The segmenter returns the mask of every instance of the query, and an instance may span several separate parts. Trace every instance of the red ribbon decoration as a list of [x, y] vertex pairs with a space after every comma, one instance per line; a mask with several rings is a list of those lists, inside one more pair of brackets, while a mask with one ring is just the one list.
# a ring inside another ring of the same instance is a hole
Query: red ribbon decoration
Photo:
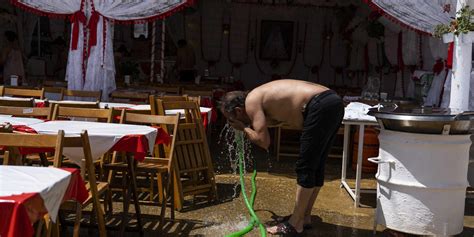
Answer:
[[432, 70], [436, 74], [434, 75], [438, 75], [444, 70], [445, 66], [442, 59], [438, 59], [434, 65]]
[[70, 20], [73, 24], [73, 28], [72, 30], [73, 34], [72, 37], [71, 48], [72, 50], [76, 50], [78, 45], [79, 31], [80, 28], [79, 23], [86, 24], [87, 20], [87, 19], [84, 13], [80, 10], [70, 16]]
[[92, 11], [91, 16], [89, 20], [88, 26], [87, 26], [89, 30], [89, 36], [88, 53], [90, 56], [91, 48], [92, 46], [96, 46], [97, 44], [97, 29], [98, 23], [100, 16], [98, 12], [96, 11]]
[[452, 41], [450, 44], [449, 42], [448, 49], [447, 59], [446, 66], [447, 68], [452, 69], [453, 63], [454, 44]]

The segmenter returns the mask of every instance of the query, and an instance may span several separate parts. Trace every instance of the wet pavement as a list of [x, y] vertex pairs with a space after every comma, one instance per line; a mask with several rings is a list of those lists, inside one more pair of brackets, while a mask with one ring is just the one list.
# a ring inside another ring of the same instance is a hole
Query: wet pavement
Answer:
[[[248, 214], [240, 192], [240, 187], [236, 185], [239, 181], [238, 175], [232, 173], [226, 161], [218, 160], [219, 171], [216, 177], [218, 188], [219, 202], [209, 204], [196, 198], [195, 204], [180, 212], [176, 212], [175, 222], [167, 222], [163, 231], [158, 231], [159, 215], [159, 209], [157, 204], [141, 205], [144, 221], [144, 236], [223, 236], [245, 227], [248, 222]], [[305, 231], [305, 236], [373, 236], [375, 194], [364, 194], [361, 199], [363, 207], [355, 208], [352, 200], [345, 190], [340, 187], [340, 181], [341, 159], [331, 158], [327, 161], [325, 184], [321, 190], [312, 212], [313, 229]], [[273, 158], [268, 159], [264, 153], [256, 154], [259, 161], [257, 182], [258, 192], [255, 204], [256, 213], [265, 224], [270, 225], [275, 218], [287, 215], [292, 212], [295, 197], [296, 183], [293, 170], [295, 158], [283, 158], [277, 163]], [[474, 236], [474, 199], [467, 199], [464, 231], [458, 236]], [[117, 214], [112, 217], [107, 217], [109, 236], [117, 235], [116, 228], [121, 225]], [[375, 188], [376, 182], [373, 174], [363, 174], [362, 188]], [[378, 226], [376, 236], [393, 236], [382, 226]], [[348, 168], [349, 185], [353, 185], [355, 172]], [[140, 236], [133, 228], [129, 228], [125, 236]], [[117, 200], [114, 204], [115, 213], [120, 213], [122, 204]], [[247, 236], [259, 236], [259, 230], [255, 229]], [[247, 185], [250, 185], [250, 175], [246, 175]], [[135, 209], [131, 205], [131, 213]], [[94, 230], [93, 235], [98, 233]], [[87, 233], [84, 226], [83, 231]], [[134, 225], [133, 220], [130, 225]]]

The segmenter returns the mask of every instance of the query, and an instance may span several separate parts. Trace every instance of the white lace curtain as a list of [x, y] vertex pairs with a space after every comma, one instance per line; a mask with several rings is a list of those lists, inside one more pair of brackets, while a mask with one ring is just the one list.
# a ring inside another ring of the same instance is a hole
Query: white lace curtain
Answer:
[[55, 17], [68, 17], [72, 22], [71, 39], [66, 76], [68, 83], [68, 88], [76, 90], [102, 90], [103, 100], [108, 99], [108, 94], [115, 89], [115, 67], [113, 55], [113, 22], [118, 22], [139, 23], [165, 17], [193, 3], [193, 0], [140, 0], [126, 1], [104, 0], [70, 0], [66, 1], [48, 0], [12, 0], [12, 3], [22, 9], [43, 15]]
[[456, 0], [366, 0], [372, 8], [383, 11], [386, 16], [397, 20], [409, 27], [422, 32], [432, 33], [436, 25], [441, 24], [447, 24], [451, 21], [451, 17], [455, 15], [456, 7]]

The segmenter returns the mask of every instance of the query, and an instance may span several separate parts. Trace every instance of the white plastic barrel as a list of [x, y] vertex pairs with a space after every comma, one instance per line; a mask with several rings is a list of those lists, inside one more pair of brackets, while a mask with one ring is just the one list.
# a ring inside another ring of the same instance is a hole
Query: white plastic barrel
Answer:
[[378, 182], [376, 219], [377, 223], [385, 226], [390, 229], [417, 235], [436, 235], [440, 236], [455, 235], [463, 231], [464, 210], [466, 187], [468, 186], [467, 177], [467, 171], [469, 159], [469, 152], [471, 143], [470, 135], [443, 135], [421, 134], [382, 130], [379, 136], [380, 146], [379, 157], [371, 160], [379, 164], [376, 176]]

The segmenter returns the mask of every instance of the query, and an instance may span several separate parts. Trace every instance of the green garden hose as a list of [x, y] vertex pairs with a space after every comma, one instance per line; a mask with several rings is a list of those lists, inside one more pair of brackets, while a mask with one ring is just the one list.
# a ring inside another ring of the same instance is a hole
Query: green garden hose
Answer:
[[241, 191], [242, 195], [247, 208], [251, 216], [251, 220], [248, 226], [241, 230], [228, 235], [225, 237], [236, 237], [245, 235], [253, 229], [255, 225], [258, 225], [260, 232], [261, 236], [266, 236], [266, 229], [260, 221], [253, 208], [254, 203], [257, 191], [255, 179], [257, 174], [256, 165], [256, 160], [254, 157], [253, 164], [253, 171], [251, 179], [252, 192], [251, 193], [250, 202], [247, 196], [245, 188], [244, 171], [244, 143], [243, 132], [236, 132], [237, 154], [238, 152], [239, 170], [240, 175]]

